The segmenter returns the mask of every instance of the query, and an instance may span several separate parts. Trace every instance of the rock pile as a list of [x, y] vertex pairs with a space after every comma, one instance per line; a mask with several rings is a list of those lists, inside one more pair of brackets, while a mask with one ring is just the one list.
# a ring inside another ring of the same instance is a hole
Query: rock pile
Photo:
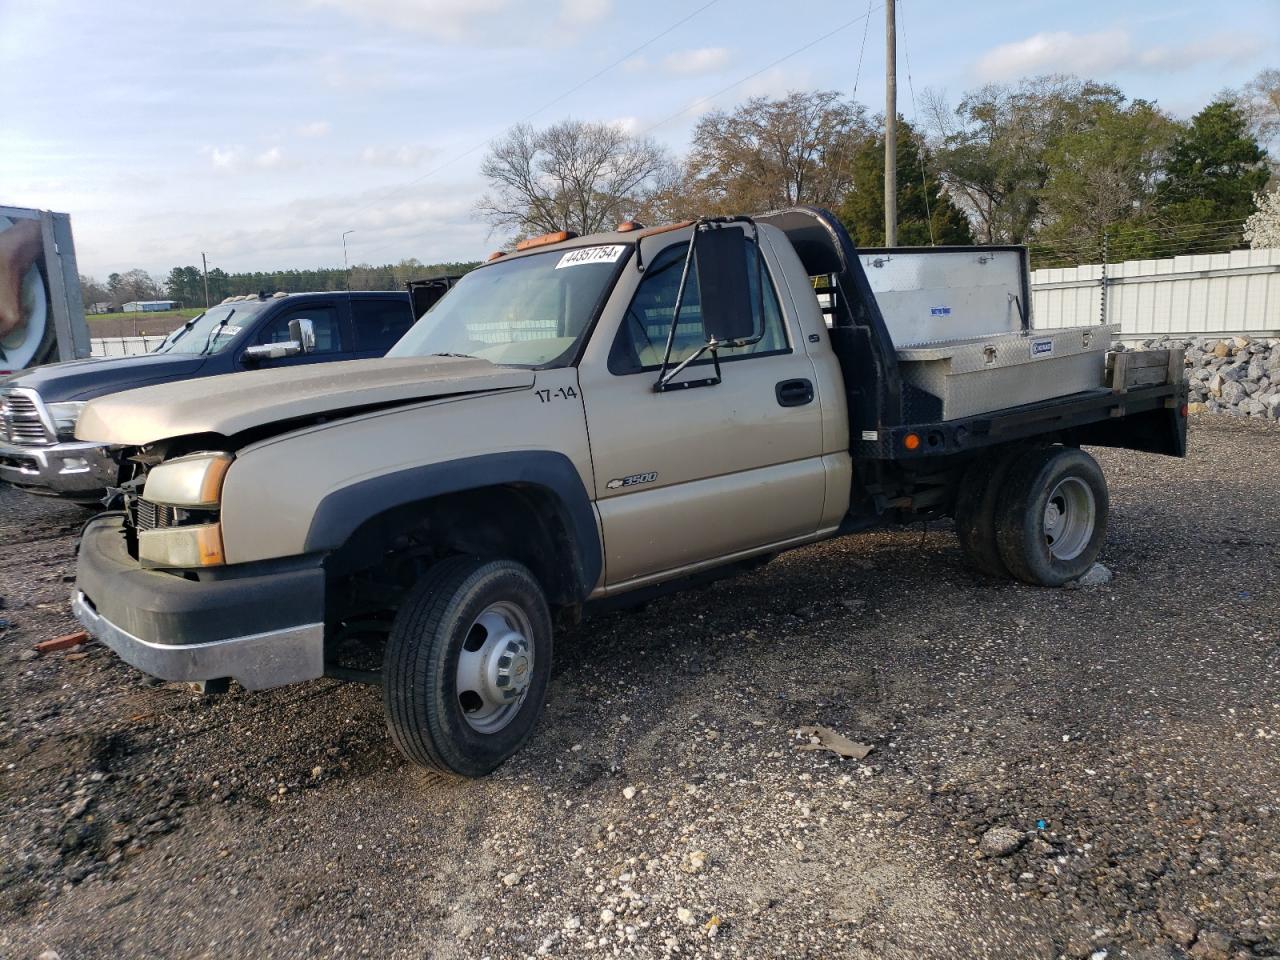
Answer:
[[1185, 351], [1185, 377], [1189, 390], [1189, 408], [1191, 412], [1214, 412], [1273, 420], [1280, 419], [1280, 339], [1238, 336], [1224, 339], [1209, 337], [1148, 339], [1125, 349], [1168, 349], [1182, 347]]

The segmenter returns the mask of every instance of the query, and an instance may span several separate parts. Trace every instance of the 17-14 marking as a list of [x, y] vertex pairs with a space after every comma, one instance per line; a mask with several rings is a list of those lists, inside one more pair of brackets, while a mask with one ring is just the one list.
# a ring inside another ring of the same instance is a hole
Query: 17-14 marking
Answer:
[[575, 399], [579, 396], [576, 390], [573, 386], [565, 386], [554, 390], [550, 389], [544, 389], [534, 390], [541, 403], [548, 403], [555, 399]]

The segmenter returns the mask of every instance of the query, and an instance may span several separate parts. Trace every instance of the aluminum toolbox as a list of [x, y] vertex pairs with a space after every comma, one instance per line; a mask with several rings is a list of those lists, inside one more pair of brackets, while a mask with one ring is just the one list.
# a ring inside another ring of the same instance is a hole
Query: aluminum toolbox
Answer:
[[1104, 387], [1106, 354], [1119, 325], [1095, 325], [1091, 326], [1027, 332], [1020, 331], [936, 341], [898, 348], [897, 354], [904, 385], [904, 411], [909, 422], [924, 423], [952, 420], [1097, 389]]

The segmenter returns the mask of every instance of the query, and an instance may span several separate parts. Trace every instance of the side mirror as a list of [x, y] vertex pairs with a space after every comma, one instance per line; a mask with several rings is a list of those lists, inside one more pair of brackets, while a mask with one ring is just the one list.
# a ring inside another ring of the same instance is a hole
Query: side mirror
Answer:
[[294, 318], [289, 321], [289, 328], [290, 340], [299, 345], [299, 352], [303, 354], [314, 352], [316, 341], [313, 320], [305, 318]]
[[699, 286], [703, 327], [708, 341], [718, 344], [751, 340], [755, 335], [749, 276], [747, 271], [748, 245], [744, 231], [735, 226], [696, 230], [694, 238], [694, 260]]
[[250, 346], [243, 352], [243, 358], [248, 361], [257, 362], [264, 360], [277, 359], [295, 356], [304, 352], [300, 343], [294, 340], [283, 342]]

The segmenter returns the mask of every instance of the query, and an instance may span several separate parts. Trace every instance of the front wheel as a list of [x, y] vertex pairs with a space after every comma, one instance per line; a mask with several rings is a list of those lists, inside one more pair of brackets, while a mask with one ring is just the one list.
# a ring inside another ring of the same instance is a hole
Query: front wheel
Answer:
[[1109, 509], [1109, 494], [1101, 468], [1089, 454], [1079, 449], [1059, 446], [1030, 451], [1014, 462], [1004, 482], [997, 511], [996, 536], [1001, 559], [1011, 574], [1029, 584], [1058, 587], [1083, 575], [1093, 564], [1105, 538]]
[[513, 561], [453, 556], [433, 566], [410, 592], [396, 615], [384, 655], [384, 704], [390, 736], [399, 750], [414, 763], [443, 772], [472, 777], [487, 775], [517, 751], [529, 737], [544, 702], [552, 657], [551, 617], [540, 585], [527, 568]]

